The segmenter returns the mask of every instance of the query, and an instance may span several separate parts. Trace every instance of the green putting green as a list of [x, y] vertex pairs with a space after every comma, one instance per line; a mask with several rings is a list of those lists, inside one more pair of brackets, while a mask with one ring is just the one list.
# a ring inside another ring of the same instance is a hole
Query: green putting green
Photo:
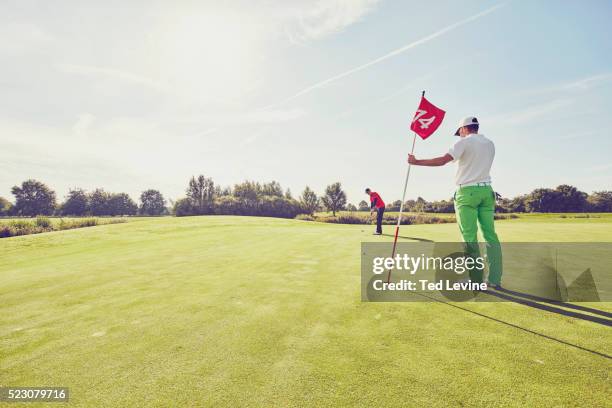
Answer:
[[[327, 224], [266, 218], [213, 216], [207, 217], [134, 219], [128, 223], [1, 239], [0, 253], [0, 386], [69, 386], [71, 406], [344, 406], [603, 406], [610, 404], [610, 359], [440, 303], [361, 303], [360, 298], [360, 242], [393, 239], [389, 236], [372, 237], [372, 226]], [[612, 347], [609, 327], [553, 314], [510, 303], [459, 304], [459, 306], [559, 340], [610, 355]], [[527, 218], [497, 222], [502, 241], [612, 241], [612, 223], [601, 220], [531, 220]], [[401, 236], [440, 241], [460, 240], [456, 224], [402, 226]], [[600, 303], [597, 308], [611, 310], [611, 305]], [[386, 225], [385, 232], [391, 234], [394, 227]]]

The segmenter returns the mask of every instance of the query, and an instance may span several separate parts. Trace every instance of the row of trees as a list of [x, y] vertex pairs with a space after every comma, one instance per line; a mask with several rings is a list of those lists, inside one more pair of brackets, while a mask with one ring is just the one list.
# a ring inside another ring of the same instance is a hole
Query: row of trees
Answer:
[[21, 216], [52, 215], [75, 216], [102, 216], [145, 215], [161, 215], [167, 213], [166, 202], [162, 194], [156, 190], [148, 190], [143, 192], [140, 197], [140, 205], [136, 204], [127, 193], [111, 193], [99, 188], [89, 193], [79, 188], [70, 190], [64, 201], [60, 204], [57, 203], [55, 192], [42, 182], [35, 180], [26, 180], [19, 186], [14, 186], [11, 191], [15, 198], [14, 204], [0, 196], [0, 215]]
[[170, 210], [166, 206], [166, 201], [160, 192], [152, 189], [144, 191], [140, 196], [140, 205], [136, 204], [127, 193], [112, 193], [99, 189], [89, 192], [79, 188], [70, 190], [62, 203], [57, 204], [56, 193], [45, 184], [36, 180], [28, 180], [11, 189], [15, 199], [14, 204], [0, 196], [0, 216], [33, 216], [40, 215], [85, 216], [163, 215], [171, 212], [177, 216], [215, 214], [238, 215], [256, 215], [292, 218], [299, 214], [311, 214], [324, 208], [334, 213], [347, 207], [346, 196], [339, 182], [327, 187], [323, 196], [319, 198], [308, 186], [299, 198], [295, 199], [289, 190], [284, 191], [278, 182], [261, 183], [248, 181], [225, 188], [214, 184], [212, 179], [201, 175], [190, 179], [185, 197], [176, 201]]
[[288, 218], [292, 218], [299, 214], [311, 214], [323, 208], [335, 212], [345, 208], [346, 204], [346, 195], [339, 182], [333, 183], [326, 188], [324, 195], [320, 198], [307, 186], [299, 198], [294, 198], [290, 190], [284, 191], [278, 182], [260, 183], [252, 181], [247, 181], [237, 184], [232, 187], [222, 187], [214, 184], [213, 180], [204, 176], [193, 177], [189, 182], [185, 197], [180, 199], [174, 204], [173, 213], [178, 216], [211, 214], [273, 216]]
[[499, 210], [502, 212], [559, 212], [612, 212], [612, 191], [601, 191], [588, 194], [577, 189], [576, 187], [568, 185], [561, 185], [553, 189], [543, 188], [537, 189], [528, 194], [510, 199], [501, 199], [499, 202]]
[[[612, 212], [612, 191], [601, 191], [590, 194], [585, 193], [570, 185], [560, 185], [553, 189], [547, 188], [534, 189], [531, 193], [512, 198], [502, 198], [497, 201], [496, 211], [503, 213], [526, 212], [558, 213], [569, 212]], [[416, 200], [406, 200], [404, 207], [405, 211], [441, 213], [454, 213], [453, 199], [428, 202], [419, 196]], [[402, 201], [398, 200], [387, 205], [387, 211], [398, 211]], [[369, 203], [361, 200], [357, 210], [364, 211], [369, 210]]]
[[[211, 178], [201, 175], [190, 179], [186, 191], [186, 197], [177, 200], [170, 209], [166, 207], [166, 200], [159, 191], [151, 189], [141, 192], [139, 205], [134, 202], [127, 193], [111, 193], [99, 188], [90, 192], [78, 188], [70, 190], [62, 204], [57, 204], [55, 192], [42, 182], [30, 179], [11, 189], [15, 199], [14, 204], [0, 196], [0, 216], [25, 216], [48, 215], [80, 216], [163, 215], [171, 212], [177, 216], [215, 214], [236, 215], [256, 215], [292, 218], [299, 214], [310, 214], [324, 209], [335, 214], [339, 210], [368, 211], [371, 205], [364, 199], [356, 206], [347, 202], [346, 195], [339, 181], [328, 186], [320, 197], [307, 186], [298, 198], [294, 198], [289, 190], [283, 190], [279, 182], [260, 183], [249, 180], [230, 187], [216, 186]], [[497, 212], [612, 212], [612, 191], [601, 191], [588, 194], [568, 185], [561, 185], [553, 189], [537, 189], [528, 194], [512, 198], [500, 198], [497, 203]], [[404, 205], [405, 211], [416, 212], [451, 213], [455, 210], [452, 199], [429, 202], [419, 196], [416, 200], [407, 200]], [[387, 211], [398, 211], [401, 204], [400, 199], [387, 204]]]

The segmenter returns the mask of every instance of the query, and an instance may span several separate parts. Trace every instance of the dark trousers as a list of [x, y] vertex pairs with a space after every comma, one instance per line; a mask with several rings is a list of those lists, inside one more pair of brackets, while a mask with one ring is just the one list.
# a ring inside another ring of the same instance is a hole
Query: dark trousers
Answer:
[[385, 207], [380, 207], [382, 208], [377, 208], [377, 221], [376, 232], [378, 233], [382, 233], [382, 224], [383, 216], [385, 209]]

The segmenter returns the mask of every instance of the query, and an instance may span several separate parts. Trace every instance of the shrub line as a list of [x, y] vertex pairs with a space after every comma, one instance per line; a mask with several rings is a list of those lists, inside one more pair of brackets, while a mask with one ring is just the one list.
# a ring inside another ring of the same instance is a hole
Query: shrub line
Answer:
[[6, 238], [16, 236], [28, 235], [56, 231], [90, 227], [98, 225], [102, 225], [122, 223], [127, 221], [124, 219], [114, 219], [100, 220], [96, 218], [65, 219], [61, 218], [59, 222], [54, 223], [49, 217], [40, 216], [35, 219], [30, 220], [22, 219], [12, 220], [6, 223], [0, 224], [0, 238]]
[[[348, 214], [340, 214], [336, 216], [328, 215], [310, 215], [300, 214], [295, 217], [297, 220], [312, 221], [327, 223], [350, 224], [371, 224], [371, 218], [369, 213], [352, 212]], [[440, 216], [429, 214], [410, 214], [406, 215], [402, 215], [401, 225], [437, 224], [451, 223], [455, 223], [456, 219], [454, 215]], [[395, 225], [398, 217], [390, 214], [383, 216], [383, 225]], [[496, 214], [495, 219], [499, 220], [520, 218], [515, 214]]]

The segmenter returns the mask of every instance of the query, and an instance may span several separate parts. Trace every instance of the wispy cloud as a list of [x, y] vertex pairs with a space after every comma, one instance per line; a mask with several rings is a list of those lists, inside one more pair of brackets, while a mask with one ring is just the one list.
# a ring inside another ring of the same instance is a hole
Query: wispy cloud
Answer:
[[359, 21], [367, 14], [372, 11], [380, 0], [320, 0], [313, 3], [306, 2], [310, 7], [297, 11], [297, 25], [293, 20], [285, 28], [285, 32], [291, 42], [300, 44], [306, 41], [315, 40], [340, 32], [349, 26]]
[[506, 4], [499, 4], [481, 12], [445, 27], [431, 34], [396, 49], [380, 57], [336, 75], [318, 82], [299, 91], [278, 103], [270, 105], [265, 108], [269, 108], [286, 103], [297, 98], [345, 77], [361, 71], [401, 54], [418, 46], [426, 43], [458, 28], [473, 21], [483, 17], [497, 10]]
[[362, 111], [384, 104], [393, 99], [410, 91], [414, 91], [418, 86], [422, 87], [436, 75], [449, 68], [450, 65], [446, 65], [429, 73], [418, 77], [396, 90], [369, 103], [345, 110], [337, 115], [336, 118], [343, 118]]
[[252, 133], [240, 143], [240, 147], [244, 147], [253, 143], [262, 136], [264, 136], [269, 133], [270, 128], [268, 127], [263, 127]]
[[112, 68], [84, 65], [60, 63], [62, 64], [56, 64], [56, 69], [62, 72], [66, 73], [89, 76], [101, 76], [113, 78], [119, 80], [144, 86], [162, 92], [171, 92], [174, 90], [169, 85], [141, 75]]

